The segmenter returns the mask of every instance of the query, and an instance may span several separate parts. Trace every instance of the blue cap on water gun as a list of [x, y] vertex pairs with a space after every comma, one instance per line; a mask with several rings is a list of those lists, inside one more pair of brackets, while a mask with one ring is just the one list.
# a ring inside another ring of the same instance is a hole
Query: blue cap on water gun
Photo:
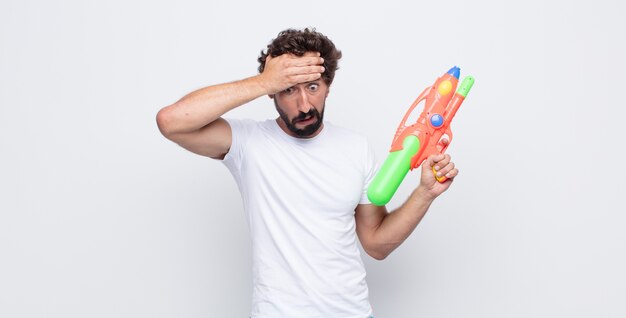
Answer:
[[459, 79], [460, 73], [460, 68], [456, 66], [453, 67], [446, 73], [452, 75], [458, 79]]

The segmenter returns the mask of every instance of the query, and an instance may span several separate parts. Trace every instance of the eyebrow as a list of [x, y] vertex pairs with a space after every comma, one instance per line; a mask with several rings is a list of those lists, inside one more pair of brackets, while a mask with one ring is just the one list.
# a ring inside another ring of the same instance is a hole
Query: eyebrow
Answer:
[[321, 78], [319, 78], [319, 79], [307, 82], [305, 82], [298, 84], [292, 86], [286, 89], [285, 90], [289, 89], [289, 88], [293, 88], [299, 85], [303, 85], [307, 86], [311, 84], [314, 84], [321, 85]]

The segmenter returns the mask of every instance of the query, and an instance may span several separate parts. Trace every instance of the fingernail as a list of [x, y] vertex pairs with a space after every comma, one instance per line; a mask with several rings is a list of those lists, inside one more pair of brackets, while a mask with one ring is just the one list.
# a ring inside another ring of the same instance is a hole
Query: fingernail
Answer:
[[440, 171], [436, 173], [437, 178], [438, 177], [442, 177], [440, 176], [442, 175]]
[[438, 166], [434, 166], [435, 171], [436, 170], [439, 170], [441, 168]]

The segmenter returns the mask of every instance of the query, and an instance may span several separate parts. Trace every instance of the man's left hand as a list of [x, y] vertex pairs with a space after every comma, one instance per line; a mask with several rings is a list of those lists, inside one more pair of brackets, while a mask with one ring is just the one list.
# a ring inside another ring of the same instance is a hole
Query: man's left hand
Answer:
[[[450, 155], [446, 154], [438, 154], [436, 155], [432, 155], [427, 158], [422, 165], [422, 170], [419, 188], [420, 186], [433, 199], [437, 197], [447, 190], [459, 172], [452, 161]], [[436, 172], [438, 177], [444, 176], [448, 179], [443, 182], [439, 182], [435, 177], [433, 171], [433, 167]]]

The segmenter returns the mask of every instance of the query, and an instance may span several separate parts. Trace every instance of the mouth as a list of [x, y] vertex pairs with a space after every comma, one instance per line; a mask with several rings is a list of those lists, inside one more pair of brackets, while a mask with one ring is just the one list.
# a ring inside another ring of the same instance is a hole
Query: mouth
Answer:
[[306, 125], [314, 123], [316, 119], [314, 115], [310, 115], [302, 119], [299, 119], [295, 120], [295, 124], [299, 124]]

